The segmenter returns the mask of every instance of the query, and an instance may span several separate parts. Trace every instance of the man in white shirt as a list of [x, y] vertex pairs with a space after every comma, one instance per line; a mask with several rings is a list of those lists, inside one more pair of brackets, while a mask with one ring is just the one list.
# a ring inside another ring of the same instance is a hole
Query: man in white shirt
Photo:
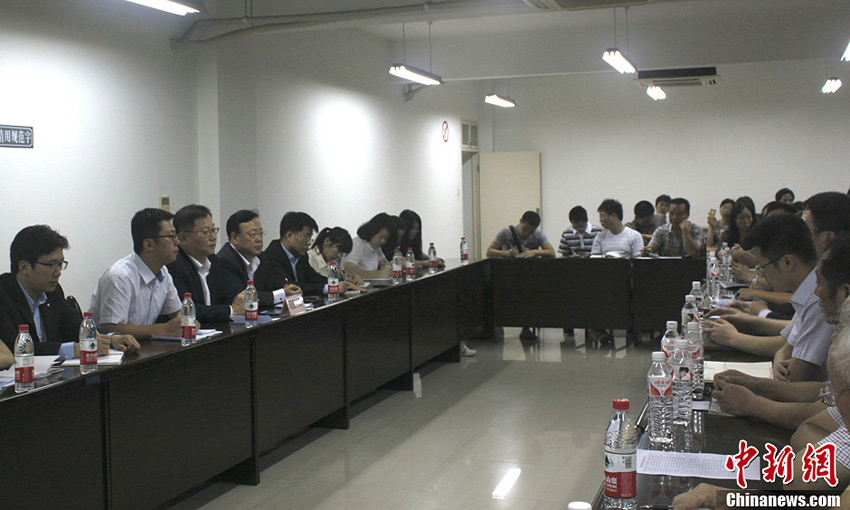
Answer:
[[605, 231], [601, 232], [595, 237], [590, 256], [601, 256], [619, 258], [631, 258], [638, 257], [643, 247], [643, 241], [641, 235], [636, 231], [626, 227], [622, 224], [623, 214], [622, 204], [615, 199], [605, 199], [598, 208], [600, 224]]
[[[176, 242], [177, 235], [171, 221], [173, 215], [160, 209], [147, 208], [137, 212], [131, 222], [131, 230], [134, 246], [134, 253], [117, 261], [101, 277], [91, 300], [91, 309], [95, 322], [103, 333], [113, 332], [132, 335], [139, 339], [149, 338], [153, 336], [180, 337], [182, 332], [180, 320], [181, 303], [171, 276], [165, 266], [175, 260], [178, 250]], [[168, 322], [156, 323], [159, 316], [165, 316]]]

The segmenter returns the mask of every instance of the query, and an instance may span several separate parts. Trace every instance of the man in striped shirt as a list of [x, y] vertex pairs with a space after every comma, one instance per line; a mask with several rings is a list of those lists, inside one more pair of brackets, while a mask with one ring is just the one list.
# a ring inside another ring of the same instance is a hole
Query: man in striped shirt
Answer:
[[589, 257], [594, 240], [597, 234], [603, 230], [599, 227], [589, 223], [587, 211], [581, 206], [576, 206], [569, 211], [569, 219], [571, 226], [564, 231], [561, 238], [559, 246], [559, 252], [565, 257], [580, 257], [584, 258]]

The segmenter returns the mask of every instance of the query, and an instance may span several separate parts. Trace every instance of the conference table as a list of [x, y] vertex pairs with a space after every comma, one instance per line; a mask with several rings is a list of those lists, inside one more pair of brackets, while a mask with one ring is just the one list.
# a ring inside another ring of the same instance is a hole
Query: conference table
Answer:
[[[4, 508], [154, 508], [211, 479], [242, 484], [260, 484], [259, 458], [309, 426], [348, 429], [350, 405], [379, 389], [412, 390], [414, 370], [428, 362], [459, 362], [461, 340], [492, 338], [495, 326], [634, 328], [635, 324], [660, 330], [668, 317], [677, 317], [685, 295], [701, 261], [561, 259], [507, 260], [481, 260], [461, 267], [458, 260], [448, 260], [446, 269], [404, 284], [381, 288], [291, 317], [287, 316], [250, 329], [238, 324], [214, 324], [223, 334], [184, 348], [177, 342], [145, 340], [139, 352], [125, 356], [123, 363], [83, 375], [71, 367], [37, 380], [36, 390], [16, 395], [12, 386], [0, 390], [0, 434], [4, 455], [0, 477], [0, 499]], [[635, 317], [633, 296], [662, 287], [671, 289], [669, 299], [655, 300], [656, 306], [670, 309], [660, 316]], [[676, 281], [664, 277], [669, 268]]]

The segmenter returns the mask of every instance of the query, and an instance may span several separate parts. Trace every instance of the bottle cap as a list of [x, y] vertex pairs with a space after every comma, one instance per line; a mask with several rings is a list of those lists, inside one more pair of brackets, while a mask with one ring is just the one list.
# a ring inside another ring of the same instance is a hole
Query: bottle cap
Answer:
[[689, 295], [686, 296], [686, 302], [695, 302], [695, 296], [689, 294]]
[[186, 298], [191, 298], [192, 296], [193, 295], [189, 292], [185, 292], [187, 293], [184, 293], [183, 297]]
[[695, 321], [688, 323], [687, 327], [688, 331], [699, 331], [699, 323]]
[[628, 410], [629, 408], [629, 400], [627, 399], [614, 399], [613, 402], [613, 408], [616, 410]]
[[461, 236], [463, 237], [460, 239], [465, 240], [466, 239], [465, 236]]
[[709, 253], [709, 257], [715, 257], [716, 253], [714, 250], [711, 250]]
[[434, 243], [432, 242], [429, 243], [430, 246], [434, 246]]
[[336, 261], [331, 261], [329, 264], [329, 265], [334, 266], [336, 265]]
[[27, 324], [26, 324], [19, 325], [19, 329], [18, 327], [19, 332], [27, 332], [29, 331], [29, 327]]
[[93, 314], [89, 311], [85, 312], [83, 313], [85, 314], [83, 314], [85, 318], [91, 318]]
[[692, 284], [692, 288], [695, 289], [700, 289], [701, 287], [701, 282], [699, 281], [693, 281]]
[[667, 358], [666, 357], [665, 353], [662, 351], [656, 351], [652, 353], [652, 361], [655, 362], [663, 361]]
[[673, 330], [677, 330], [678, 328], [678, 323], [675, 321], [667, 321], [666, 324], [666, 326], [668, 330], [672, 329]]
[[252, 280], [248, 280], [247, 283], [249, 285], [254, 285], [254, 281]]

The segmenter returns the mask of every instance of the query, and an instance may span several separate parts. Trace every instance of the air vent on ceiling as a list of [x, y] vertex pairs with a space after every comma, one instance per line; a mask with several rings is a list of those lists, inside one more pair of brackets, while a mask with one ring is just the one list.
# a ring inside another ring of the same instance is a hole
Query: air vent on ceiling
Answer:
[[701, 67], [697, 68], [664, 69], [660, 70], [638, 70], [636, 81], [640, 84], [646, 86], [672, 87], [685, 86], [703, 86], [714, 85], [718, 83], [720, 79], [716, 67]]
[[647, 4], [654, 0], [524, 0], [524, 2], [535, 9], [544, 11], [567, 10], [574, 10], [597, 9]]

